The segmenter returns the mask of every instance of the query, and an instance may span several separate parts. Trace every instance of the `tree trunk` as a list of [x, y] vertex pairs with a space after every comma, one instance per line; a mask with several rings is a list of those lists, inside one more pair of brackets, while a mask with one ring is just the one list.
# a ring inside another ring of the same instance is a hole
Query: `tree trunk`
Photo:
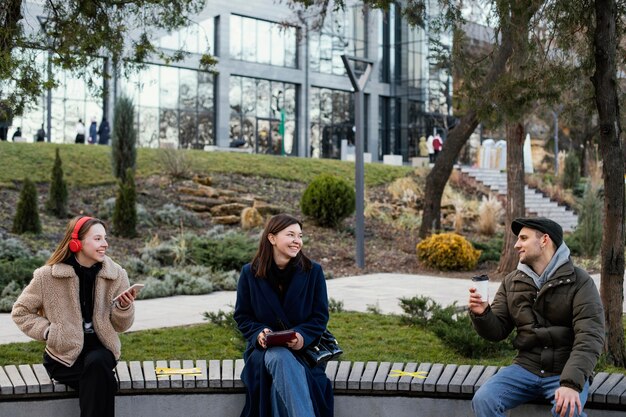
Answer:
[[[426, 180], [423, 215], [419, 233], [420, 238], [428, 237], [433, 228], [440, 229], [440, 211], [443, 192], [459, 153], [463, 146], [480, 122], [476, 109], [486, 105], [497, 104], [492, 102], [491, 92], [502, 75], [506, 73], [507, 63], [513, 52], [513, 40], [520, 28], [515, 24], [510, 23], [509, 17], [500, 17], [503, 21], [500, 28], [501, 32], [501, 44], [496, 50], [494, 59], [488, 72], [482, 82], [482, 95], [475, 106], [462, 117], [458, 125], [451, 130], [442, 150]], [[517, 5], [514, 9], [523, 11], [523, 20], [520, 25], [527, 31], [530, 20], [543, 1], [531, 0], [526, 0], [522, 6]], [[520, 0], [511, 0], [513, 4]]]
[[445, 186], [450, 176], [456, 160], [463, 146], [478, 125], [478, 118], [475, 111], [471, 110], [462, 117], [459, 123], [455, 128], [451, 130], [441, 151], [436, 160], [435, 164], [426, 179], [424, 204], [424, 208], [420, 230], [420, 237], [426, 237], [433, 229], [437, 230], [441, 229], [440, 214], [441, 200]]
[[507, 203], [505, 209], [505, 230], [503, 251], [497, 271], [501, 274], [506, 274], [512, 271], [516, 268], [518, 261], [517, 251], [513, 248], [517, 239], [510, 229], [510, 225], [515, 218], [523, 217], [525, 213], [525, 189], [523, 149], [524, 137], [524, 129], [520, 122], [516, 123], [508, 123], [506, 128], [507, 134]]
[[607, 338], [605, 344], [605, 350], [609, 363], [623, 368], [626, 364], [626, 357], [622, 316], [624, 272], [624, 155], [620, 138], [621, 129], [619, 115], [619, 105], [616, 87], [616, 58], [617, 38], [616, 34], [617, 8], [615, 0], [595, 0], [596, 24], [594, 38], [595, 62], [595, 72], [592, 78], [599, 118], [600, 134], [600, 150], [603, 160], [604, 192], [604, 219], [601, 252], [601, 285], [600, 292], [605, 312]]

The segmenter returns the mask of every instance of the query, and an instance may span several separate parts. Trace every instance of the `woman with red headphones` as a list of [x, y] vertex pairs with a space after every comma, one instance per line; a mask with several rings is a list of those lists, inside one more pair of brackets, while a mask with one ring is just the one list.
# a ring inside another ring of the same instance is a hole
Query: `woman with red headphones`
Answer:
[[[85, 216], [72, 219], [68, 224], [64, 237], [44, 266], [35, 271], [32, 280], [14, 304], [11, 317], [23, 332], [34, 339], [46, 341], [43, 364], [52, 378], [78, 390], [81, 417], [114, 417], [114, 397], [118, 386], [113, 371], [120, 356], [121, 345], [118, 333], [128, 330], [133, 323], [135, 290], [129, 290], [129, 281], [126, 271], [105, 254], [108, 247], [105, 225], [100, 219]], [[121, 293], [120, 297], [113, 301]]]

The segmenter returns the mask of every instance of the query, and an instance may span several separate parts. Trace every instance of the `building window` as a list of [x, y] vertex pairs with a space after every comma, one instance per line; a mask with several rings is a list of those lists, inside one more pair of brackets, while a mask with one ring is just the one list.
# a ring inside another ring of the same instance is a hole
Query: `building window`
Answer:
[[353, 94], [349, 92], [324, 88], [312, 87], [310, 94], [310, 151], [311, 157], [340, 159], [341, 153], [341, 141], [345, 139], [349, 145], [354, 145], [355, 134], [354, 129], [354, 107]]
[[163, 147], [203, 149], [207, 145], [215, 144], [214, 131], [214, 76], [210, 73], [174, 67], [147, 65], [145, 69], [127, 79], [122, 80], [122, 92], [132, 99], [135, 104], [139, 146], [148, 147]]
[[160, 37], [158, 41], [159, 47], [166, 49], [187, 52], [197, 54], [203, 54], [208, 53], [215, 54], [214, 44], [215, 24], [215, 18], [211, 17], [202, 21], [166, 34]]
[[296, 28], [281, 25], [272, 22], [235, 15], [230, 15], [230, 54], [232, 59], [258, 63], [262, 64], [295, 68], [297, 64], [296, 43]]
[[312, 71], [330, 74], [342, 75], [346, 74], [341, 55], [346, 54], [359, 57], [367, 57], [367, 40], [366, 33], [367, 21], [365, 12], [363, 7], [359, 6], [335, 11], [329, 10], [323, 26], [319, 32], [310, 32], [310, 51], [309, 62]]
[[255, 152], [260, 153], [283, 155], [297, 155], [296, 90], [295, 84], [238, 76], [231, 76], [229, 92], [230, 116], [230, 141], [243, 141], [248, 146], [254, 148]]

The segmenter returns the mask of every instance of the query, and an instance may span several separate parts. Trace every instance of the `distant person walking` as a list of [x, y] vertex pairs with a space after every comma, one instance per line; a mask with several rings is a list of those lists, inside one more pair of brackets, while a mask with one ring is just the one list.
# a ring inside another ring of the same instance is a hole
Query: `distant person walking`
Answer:
[[97, 129], [96, 118], [94, 117], [91, 119], [91, 123], [89, 129], [89, 136], [88, 143], [91, 144], [96, 144], [97, 142]]
[[429, 135], [426, 143], [428, 152], [429, 160], [430, 163], [434, 163], [435, 154], [434, 153], [434, 147], [433, 143], [434, 139], [433, 135]]
[[97, 132], [99, 136], [98, 144], [103, 145], [108, 145], [110, 136], [110, 127], [106, 117], [103, 117], [98, 130]]
[[[14, 142], [19, 141], [21, 141], [22, 135], [21, 127], [17, 127], [17, 128], [13, 135], [12, 134], [12, 139]], [[17, 137], [17, 141], [16, 139]]]
[[435, 162], [437, 158], [439, 153], [441, 152], [443, 144], [443, 142], [439, 134], [436, 134], [433, 139], [433, 143], [432, 141], [434, 153], [433, 158], [433, 162]]
[[420, 138], [419, 147], [419, 156], [422, 157], [427, 157], [429, 156], [428, 147], [425, 136], [421, 136]]
[[79, 119], [76, 125], [76, 134], [75, 143], [79, 144], [84, 144], [85, 142], [85, 127], [83, 123], [82, 119]]
[[40, 128], [40, 129], [37, 130], [36, 137], [36, 141], [39, 142], [44, 142], [46, 137], [46, 133], [44, 129], [44, 125], [42, 124]]

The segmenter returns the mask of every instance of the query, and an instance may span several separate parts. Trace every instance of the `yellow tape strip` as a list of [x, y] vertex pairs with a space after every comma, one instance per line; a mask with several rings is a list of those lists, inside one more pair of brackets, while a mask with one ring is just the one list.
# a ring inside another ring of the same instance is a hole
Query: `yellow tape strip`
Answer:
[[175, 368], [158, 367], [154, 369], [157, 376], [180, 375], [188, 375], [197, 376], [202, 375], [200, 368], [189, 368], [185, 369]]
[[424, 371], [408, 372], [403, 371], [399, 370], [391, 370], [388, 376], [393, 377], [410, 376], [421, 379], [426, 379], [427, 377], [428, 373]]

